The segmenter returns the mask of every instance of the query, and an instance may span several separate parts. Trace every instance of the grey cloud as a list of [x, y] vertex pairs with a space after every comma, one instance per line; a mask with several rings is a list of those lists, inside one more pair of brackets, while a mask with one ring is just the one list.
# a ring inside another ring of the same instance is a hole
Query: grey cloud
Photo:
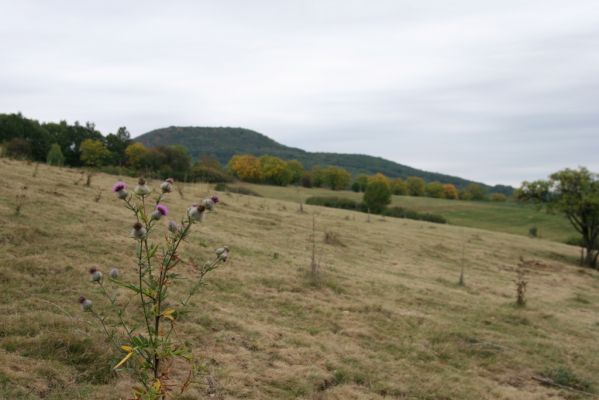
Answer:
[[445, 0], [317, 1], [163, 1], [61, 1], [45, 2], [0, 0], [0, 12], [4, 17], [0, 30], [0, 112], [18, 111], [43, 120], [92, 120], [106, 133], [126, 124], [134, 134], [169, 125], [243, 126], [263, 132], [281, 142], [310, 150], [370, 153], [405, 164], [492, 183], [518, 184], [521, 180], [541, 178], [561, 167], [585, 165], [598, 171], [599, 81], [599, 11], [594, 0], [567, 2], [559, 0], [505, 1]]

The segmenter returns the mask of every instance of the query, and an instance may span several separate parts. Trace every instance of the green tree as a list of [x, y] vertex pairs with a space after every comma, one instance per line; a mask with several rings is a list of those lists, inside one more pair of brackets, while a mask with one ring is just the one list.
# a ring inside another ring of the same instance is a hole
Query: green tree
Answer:
[[57, 166], [61, 166], [65, 163], [64, 162], [65, 159], [60, 147], [57, 143], [53, 143], [55, 144], [52, 144], [49, 151], [47, 155], [47, 159], [46, 160], [49, 165]]
[[[366, 188], [368, 184], [368, 176], [364, 174], [360, 174], [355, 178], [354, 185], [352, 185], [352, 189], [357, 192], [365, 192]], [[354, 187], [355, 184], [355, 189]]]
[[122, 165], [126, 162], [126, 158], [125, 151], [131, 142], [130, 134], [126, 127], [120, 127], [116, 134], [109, 134], [106, 138], [106, 146], [113, 156], [112, 162], [117, 165]]
[[373, 179], [369, 179], [369, 181], [363, 196], [363, 201], [371, 212], [380, 214], [391, 201], [391, 192], [388, 184], [385, 180], [378, 178]]
[[423, 196], [425, 193], [425, 181], [421, 178], [412, 176], [407, 179], [406, 183], [408, 191], [409, 196]]
[[470, 183], [464, 188], [463, 192], [460, 197], [465, 200], [473, 200], [477, 201], [486, 200], [487, 195], [485, 189], [481, 185], [474, 183]]
[[304, 172], [304, 168], [302, 164], [297, 160], [289, 160], [291, 161], [287, 161], [287, 167], [290, 174], [290, 181], [289, 183], [296, 185], [300, 184], [301, 183]]
[[260, 169], [262, 180], [263, 182], [274, 185], [285, 186], [290, 183], [291, 173], [286, 162], [277, 157], [271, 156], [263, 156], [259, 158], [260, 164]]
[[444, 193], [443, 185], [439, 182], [431, 182], [427, 184], [426, 183], [425, 190], [426, 196], [434, 198], [442, 198]]
[[110, 159], [111, 155], [110, 151], [106, 148], [105, 144], [100, 140], [91, 139], [87, 139], [82, 142], [80, 147], [81, 153], [80, 157], [82, 162], [87, 166], [96, 167], [101, 166], [107, 163]]
[[325, 175], [324, 170], [322, 167], [318, 166], [314, 166], [312, 169], [311, 174], [311, 183], [313, 187], [319, 188], [323, 186], [325, 184], [324, 179]]
[[351, 180], [351, 174], [346, 170], [342, 168], [336, 167], [327, 167], [322, 172], [322, 177], [324, 185], [328, 187], [333, 190], [343, 190], [348, 188], [350, 184]]
[[404, 196], [408, 194], [408, 188], [406, 182], [404, 182], [401, 178], [397, 178], [393, 180], [392, 179], [390, 186], [391, 191], [393, 195], [399, 195]]
[[581, 236], [582, 246], [587, 252], [583, 260], [583, 264], [590, 267], [597, 267], [597, 260], [599, 253], [599, 175], [589, 172], [587, 168], [582, 167], [577, 170], [565, 169], [552, 174], [548, 180], [542, 180], [531, 182], [524, 182], [517, 193], [517, 200], [537, 203], [549, 211], [562, 213], [566, 216], [572, 225]]
[[144, 157], [148, 150], [143, 144], [138, 142], [134, 142], [127, 146], [125, 150], [125, 155], [127, 164], [131, 167], [137, 170], [141, 170], [143, 167], [142, 161]]

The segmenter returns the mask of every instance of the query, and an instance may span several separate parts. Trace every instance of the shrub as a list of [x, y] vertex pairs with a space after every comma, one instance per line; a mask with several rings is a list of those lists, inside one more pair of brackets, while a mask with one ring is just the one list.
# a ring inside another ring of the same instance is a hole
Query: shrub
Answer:
[[507, 197], [505, 194], [501, 193], [492, 193], [490, 196], [490, 200], [494, 202], [503, 202], [507, 201]]
[[223, 171], [218, 169], [197, 164], [192, 168], [192, 178], [196, 181], [211, 183], [232, 182], [233, 179], [230, 175]]
[[529, 230], [529, 235], [534, 238], [538, 237], [538, 228], [536, 226], [532, 226]]
[[[307, 199], [306, 204], [343, 209], [355, 211], [366, 212], [368, 211], [366, 204], [361, 202], [357, 202], [353, 200], [341, 197], [327, 196], [315, 196]], [[448, 222], [443, 216], [429, 213], [421, 213], [400, 207], [390, 207], [382, 211], [382, 215], [398, 218], [403, 218], [444, 224]]]
[[31, 142], [25, 139], [19, 138], [13, 138], [3, 144], [4, 152], [8, 157], [18, 159], [32, 159], [32, 149]]
[[407, 209], [402, 207], [391, 207], [384, 210], [382, 214], [386, 216], [398, 218], [403, 218], [415, 220], [426, 221], [428, 222], [445, 224], [448, 221], [443, 216], [436, 214], [426, 213], [422, 213], [412, 210]]
[[223, 183], [219, 183], [215, 185], [215, 190], [217, 191], [221, 191], [246, 195], [257, 197], [262, 197], [261, 195], [254, 191], [250, 189], [244, 187], [234, 186], [227, 185]]
[[314, 196], [306, 199], [306, 204], [313, 205], [335, 208], [345, 209], [350, 210], [361, 210], [360, 204], [353, 200], [347, 198], [330, 196]]

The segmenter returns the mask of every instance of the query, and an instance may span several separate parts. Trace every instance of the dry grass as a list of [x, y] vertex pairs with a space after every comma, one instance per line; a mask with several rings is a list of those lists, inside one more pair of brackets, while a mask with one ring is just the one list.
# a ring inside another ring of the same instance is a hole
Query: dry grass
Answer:
[[[365, 222], [365, 217], [347, 211], [304, 206], [305, 213], [297, 213], [297, 203], [223, 193], [221, 206], [193, 233], [182, 254], [203, 261], [215, 247], [225, 244], [232, 249], [231, 261], [215, 273], [195, 302], [195, 310], [178, 323], [177, 337], [190, 343], [205, 366], [203, 378], [183, 399], [210, 398], [283, 399], [509, 399], [586, 398], [578, 392], [544, 385], [536, 378], [557, 376], [561, 382], [576, 382], [576, 387], [599, 392], [599, 355], [596, 350], [599, 327], [599, 273], [575, 266], [579, 250], [559, 243], [480, 230], [388, 218]], [[97, 203], [94, 196], [101, 187], [107, 190], [117, 177], [95, 174], [90, 187], [75, 183], [81, 172], [41, 165], [33, 178], [31, 165], [0, 159], [0, 312], [0, 399], [125, 399], [129, 394], [127, 377], [111, 375], [109, 363], [115, 356], [109, 352], [99, 328], [79, 311], [77, 299], [81, 293], [99, 301], [85, 274], [90, 265], [119, 266], [125, 275], [132, 274], [134, 243], [128, 236], [131, 223], [129, 214], [113, 196], [106, 194]], [[345, 246], [320, 245], [318, 250], [323, 269], [319, 286], [305, 279], [310, 261], [312, 214], [318, 214], [318, 234], [321, 239], [327, 230], [337, 233]], [[528, 272], [527, 307], [516, 308], [513, 281], [519, 257], [536, 260]], [[185, 200], [173, 193], [167, 201], [172, 213], [181, 214], [191, 202], [208, 193], [208, 185], [186, 185]], [[15, 193], [24, 185], [28, 186], [28, 201], [20, 216], [14, 215]], [[466, 243], [466, 287], [458, 286], [463, 239]]]

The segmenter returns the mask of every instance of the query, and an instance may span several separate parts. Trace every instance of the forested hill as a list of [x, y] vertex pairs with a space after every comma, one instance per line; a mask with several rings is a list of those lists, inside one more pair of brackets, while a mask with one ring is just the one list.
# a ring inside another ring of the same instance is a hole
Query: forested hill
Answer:
[[[324, 166], [335, 165], [346, 169], [355, 175], [359, 173], [372, 174], [379, 172], [389, 177], [397, 177], [406, 178], [410, 176], [418, 176], [427, 181], [439, 181], [445, 183], [451, 183], [461, 188], [472, 182], [463, 178], [437, 173], [420, 170], [378, 157], [368, 155], [310, 152], [282, 145], [262, 134], [248, 129], [224, 127], [169, 127], [151, 131], [133, 139], [149, 146], [179, 144], [185, 146], [193, 158], [197, 159], [204, 155], [211, 155], [217, 158], [221, 163], [226, 164], [234, 154], [272, 155], [285, 159], [298, 159], [307, 169], [317, 165]], [[489, 190], [511, 194], [513, 189], [508, 186], [497, 186], [492, 188], [487, 185], [482, 185]]]

